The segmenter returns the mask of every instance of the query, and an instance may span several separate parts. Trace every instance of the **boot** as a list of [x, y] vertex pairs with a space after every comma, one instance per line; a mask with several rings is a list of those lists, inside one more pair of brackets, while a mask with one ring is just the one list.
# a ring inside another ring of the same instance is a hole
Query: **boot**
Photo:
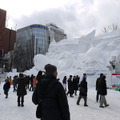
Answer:
[[18, 106], [19, 108], [20, 104], [18, 101]]
[[23, 101], [21, 104], [21, 107], [24, 107]]
[[88, 105], [86, 104], [83, 105], [86, 107], [88, 107]]
[[80, 94], [77, 101], [77, 104], [78, 106], [81, 99], [81, 97]]
[[100, 108], [104, 108], [104, 106], [99, 106]]
[[88, 107], [87, 102], [87, 97], [84, 97], [84, 106], [87, 107]]
[[76, 104], [79, 105], [79, 104], [78, 100]]
[[75, 97], [72, 95], [70, 95], [70, 97]]
[[110, 104], [106, 104], [105, 107], [108, 107], [109, 105]]

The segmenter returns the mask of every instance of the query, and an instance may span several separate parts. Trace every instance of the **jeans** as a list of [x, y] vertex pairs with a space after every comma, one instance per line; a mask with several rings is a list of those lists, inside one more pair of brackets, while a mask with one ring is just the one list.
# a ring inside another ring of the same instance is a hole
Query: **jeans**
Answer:
[[99, 95], [100, 95], [97, 90], [96, 101], [97, 103], [99, 99]]

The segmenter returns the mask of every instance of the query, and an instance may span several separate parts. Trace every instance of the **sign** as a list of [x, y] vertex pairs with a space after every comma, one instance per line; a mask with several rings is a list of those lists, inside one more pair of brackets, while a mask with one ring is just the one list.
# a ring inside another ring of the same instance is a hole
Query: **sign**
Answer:
[[112, 74], [112, 85], [118, 85], [119, 87], [120, 83], [120, 74]]
[[106, 70], [86, 70], [86, 73], [88, 77], [99, 77], [102, 72], [105, 76], [108, 76], [108, 71]]

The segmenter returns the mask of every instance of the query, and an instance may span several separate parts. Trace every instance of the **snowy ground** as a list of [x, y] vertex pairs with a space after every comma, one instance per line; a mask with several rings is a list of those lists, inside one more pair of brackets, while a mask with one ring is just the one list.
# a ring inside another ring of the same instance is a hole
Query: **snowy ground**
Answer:
[[[69, 104], [70, 108], [71, 116], [71, 120], [120, 120], [120, 92], [119, 92], [112, 90], [108, 90], [107, 100], [110, 105], [109, 107], [105, 108], [99, 108], [99, 103], [96, 103], [95, 98], [96, 93], [95, 88], [89, 88], [88, 95], [88, 103], [89, 107], [84, 107], [83, 104], [83, 100], [81, 100], [81, 105], [77, 106], [76, 104], [77, 98], [77, 96], [76, 96], [73, 98], [68, 97]], [[28, 93], [25, 97], [25, 105], [22, 109], [22, 107], [17, 107], [17, 96], [15, 92], [13, 92], [12, 85], [9, 94], [9, 98], [7, 99], [5, 99], [5, 96], [2, 89], [3, 85], [0, 85], [0, 94], [1, 92], [0, 99], [0, 120], [37, 120], [36, 116], [35, 115], [36, 107], [32, 102], [31, 100], [32, 94], [33, 93], [28, 91]]]

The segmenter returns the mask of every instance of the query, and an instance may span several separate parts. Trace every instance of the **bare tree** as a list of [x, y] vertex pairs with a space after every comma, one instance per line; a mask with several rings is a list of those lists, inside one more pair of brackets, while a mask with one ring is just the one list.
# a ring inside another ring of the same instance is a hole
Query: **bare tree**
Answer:
[[11, 51], [10, 54], [9, 69], [13, 68], [17, 68], [17, 70], [21, 72], [27, 70], [25, 69], [29, 69], [33, 67], [34, 50], [34, 36], [30, 37], [32, 38], [28, 40], [23, 40], [25, 39], [21, 36], [20, 36], [17, 38], [17, 42], [16, 40], [14, 51]]
[[105, 33], [116, 30], [120, 29], [120, 25], [114, 24], [111, 25], [103, 28], [103, 32]]

